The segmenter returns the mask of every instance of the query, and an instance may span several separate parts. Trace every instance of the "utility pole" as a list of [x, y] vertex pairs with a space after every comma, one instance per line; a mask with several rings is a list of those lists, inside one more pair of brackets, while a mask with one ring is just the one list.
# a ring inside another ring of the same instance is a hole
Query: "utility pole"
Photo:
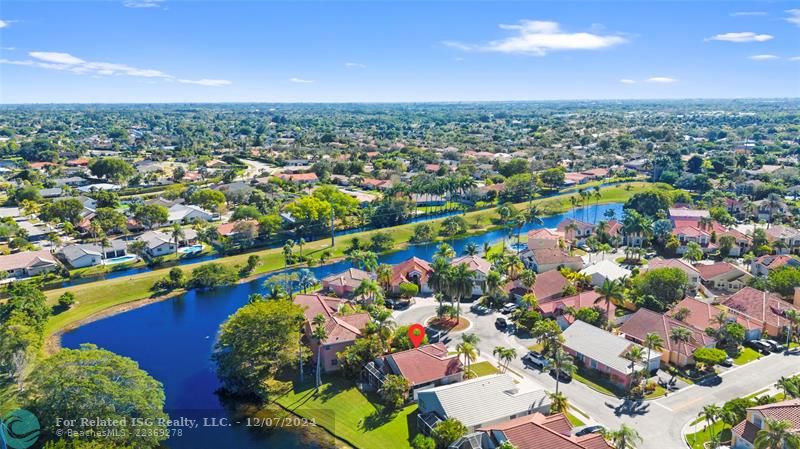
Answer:
[[331, 248], [333, 248], [335, 244], [335, 227], [334, 223], [335, 217], [335, 212], [333, 207], [331, 207], [330, 223], [331, 231]]

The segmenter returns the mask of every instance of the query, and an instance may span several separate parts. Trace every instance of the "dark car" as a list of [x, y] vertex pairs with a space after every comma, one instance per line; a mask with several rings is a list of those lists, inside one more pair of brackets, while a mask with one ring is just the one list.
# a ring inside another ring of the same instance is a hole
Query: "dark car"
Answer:
[[746, 347], [747, 346], [759, 352], [764, 355], [770, 355], [772, 347], [760, 340], [751, 340], [746, 343]]
[[549, 361], [543, 355], [538, 352], [534, 351], [529, 351], [526, 355], [522, 357], [522, 362], [527, 366], [531, 366], [540, 369], [542, 369], [548, 365]]
[[431, 343], [435, 343], [439, 342], [442, 338], [443, 334], [441, 331], [437, 331], [429, 328], [426, 328], [426, 334], [428, 338], [428, 342]]
[[489, 308], [485, 306], [478, 303], [474, 303], [470, 308], [472, 312], [479, 315], [483, 315], [489, 313]]
[[601, 433], [605, 431], [605, 426], [594, 424], [596, 425], [587, 425], [579, 427], [573, 429], [573, 434], [576, 436], [582, 436], [594, 433]]
[[508, 323], [507, 322], [504, 318], [500, 317], [498, 317], [495, 322], [495, 326], [499, 329], [505, 329], [508, 327]]
[[564, 383], [568, 383], [571, 382], [572, 378], [569, 374], [563, 371], [558, 371], [554, 368], [550, 370], [550, 375], [554, 378], [555, 378], [559, 381]]
[[720, 363], [721, 366], [726, 367], [731, 367], [734, 365], [734, 361], [731, 357], [727, 357], [724, 361]]
[[786, 350], [786, 347], [778, 342], [774, 340], [770, 339], [762, 339], [761, 341], [765, 344], [769, 346], [771, 351], [774, 352], [778, 353], [782, 352]]

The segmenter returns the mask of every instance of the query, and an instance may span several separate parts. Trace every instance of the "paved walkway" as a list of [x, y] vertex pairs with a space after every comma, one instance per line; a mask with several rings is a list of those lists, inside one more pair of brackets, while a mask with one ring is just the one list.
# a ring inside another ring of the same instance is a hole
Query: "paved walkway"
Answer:
[[[792, 376], [800, 373], [800, 353], [786, 355], [774, 354], [740, 367], [735, 367], [721, 374], [722, 383], [715, 386], [691, 385], [659, 399], [638, 403], [632, 403], [600, 393], [577, 381], [561, 384], [560, 389], [566, 395], [573, 406], [590, 416], [592, 421], [613, 429], [624, 423], [637, 429], [644, 441], [639, 449], [683, 449], [687, 447], [682, 436], [686, 426], [696, 418], [704, 405], [722, 403], [733, 398], [746, 396], [765, 388], [771, 388], [781, 376]], [[527, 352], [527, 346], [533, 343], [499, 331], [494, 326], [494, 321], [499, 314], [495, 312], [482, 316], [478, 316], [470, 312], [468, 305], [462, 304], [462, 314], [473, 323], [467, 331], [480, 337], [479, 349], [483, 358], [492, 359], [492, 351], [497, 346], [514, 347], [519, 355], [508, 367], [515, 372], [538, 383], [551, 391], [555, 389], [555, 381], [549, 374], [526, 368], [519, 358]], [[419, 299], [417, 304], [404, 311], [395, 312], [395, 318], [399, 324], [421, 323], [435, 313], [435, 302], [431, 299]], [[458, 333], [453, 333], [449, 345], [454, 346], [459, 342]]]

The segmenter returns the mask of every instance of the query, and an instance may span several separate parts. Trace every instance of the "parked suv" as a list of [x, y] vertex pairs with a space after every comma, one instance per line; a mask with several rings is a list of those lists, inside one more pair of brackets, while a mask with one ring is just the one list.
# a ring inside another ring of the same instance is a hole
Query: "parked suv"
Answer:
[[772, 349], [770, 345], [767, 344], [761, 340], [751, 340], [746, 343], [746, 347], [747, 346], [759, 352], [764, 355], [769, 355]]
[[522, 357], [522, 362], [527, 366], [531, 366], [540, 369], [544, 369], [550, 362], [540, 353], [536, 351], [529, 351], [526, 355]]

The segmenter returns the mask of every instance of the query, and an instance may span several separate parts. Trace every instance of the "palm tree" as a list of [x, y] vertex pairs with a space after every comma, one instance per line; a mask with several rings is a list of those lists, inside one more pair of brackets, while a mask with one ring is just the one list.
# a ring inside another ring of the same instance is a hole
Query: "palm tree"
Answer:
[[392, 315], [391, 311], [385, 308], [378, 308], [371, 314], [376, 324], [376, 332], [384, 348], [386, 348], [387, 339], [390, 337], [397, 326], [396, 322], [392, 319]]
[[629, 368], [630, 368], [630, 376], [629, 390], [634, 386], [634, 378], [637, 377], [636, 372], [636, 364], [641, 362], [643, 358], [644, 354], [643, 348], [637, 345], [631, 345], [626, 352], [622, 354], [622, 358], [630, 362]]
[[570, 220], [570, 222], [566, 225], [565, 230], [565, 237], [568, 239], [571, 251], [573, 247], [573, 242], [575, 241], [576, 233], [579, 229], [577, 224], [574, 220]]
[[297, 283], [298, 287], [302, 289], [304, 295], [309, 288], [313, 286], [317, 283], [317, 279], [310, 270], [306, 269], [300, 269], [297, 274]]
[[766, 418], [764, 427], [757, 434], [754, 440], [754, 445], [755, 449], [796, 449], [800, 448], [800, 436], [793, 428], [793, 424], [789, 421], [782, 421]]
[[506, 261], [506, 274], [510, 279], [515, 280], [519, 277], [520, 273], [525, 269], [525, 266], [518, 255], [511, 255]]
[[491, 300], [495, 299], [500, 291], [502, 280], [500, 273], [491, 269], [486, 275], [485, 288], [485, 293]]
[[775, 209], [780, 208], [783, 204], [781, 198], [778, 194], [774, 193], [770, 193], [766, 199], [766, 204], [769, 209], [769, 219], [767, 225], [768, 229], [773, 222], [774, 218], [774, 213]]
[[393, 273], [393, 267], [388, 264], [380, 264], [376, 270], [376, 280], [381, 286], [384, 290], [384, 293], [388, 293], [388, 292], [391, 287], [391, 280]]
[[613, 301], [622, 301], [624, 297], [624, 288], [621, 283], [616, 280], [605, 279], [603, 283], [596, 291], [600, 296], [595, 300], [595, 304], [605, 301], [606, 303], [606, 311], [607, 327], [610, 329], [612, 325], [612, 318], [610, 315], [610, 306]]
[[172, 238], [175, 243], [175, 254], [178, 254], [179, 241], [185, 237], [185, 234], [179, 223], [174, 223], [172, 227], [171, 234]]
[[431, 272], [428, 279], [428, 284], [435, 293], [447, 293], [449, 289], [450, 272], [452, 268], [444, 257], [435, 257], [431, 265]]
[[450, 259], [456, 256], [454, 249], [448, 243], [442, 242], [438, 247], [434, 257], [441, 257], [445, 259], [445, 260]]
[[466, 370], [469, 374], [470, 370], [471, 362], [475, 360], [478, 354], [477, 350], [473, 344], [466, 342], [461, 342], [456, 347], [456, 351], [459, 356], [463, 356], [465, 362]]
[[654, 332], [650, 332], [645, 335], [642, 345], [647, 349], [647, 359], [645, 363], [647, 364], [649, 370], [649, 365], [651, 358], [651, 352], [655, 350], [655, 351], [659, 351], [663, 349], [664, 342], [660, 335]]
[[312, 337], [316, 342], [318, 347], [317, 350], [316, 387], [318, 390], [322, 383], [321, 378], [321, 360], [322, 342], [327, 339], [328, 336], [325, 327], [327, 321], [324, 315], [320, 313], [313, 318], [312, 323], [314, 327], [312, 331]]
[[547, 393], [550, 400], [550, 413], [567, 413], [569, 406], [569, 402], [566, 396], [562, 393]]
[[376, 281], [369, 279], [364, 279], [354, 291], [354, 296], [364, 298], [364, 297], [369, 298], [370, 304], [374, 303], [376, 299], [383, 298], [383, 291]]
[[787, 333], [786, 346], [788, 347], [792, 340], [795, 332], [794, 326], [798, 323], [800, 323], [800, 311], [792, 309], [788, 309], [784, 311], [784, 315], [787, 320]]
[[576, 366], [573, 361], [573, 358], [560, 347], [558, 347], [549, 359], [550, 364], [556, 372], [556, 384], [555, 393], [559, 394], [559, 389], [561, 373], [565, 373], [572, 376], [576, 370]]
[[517, 354], [516, 350], [513, 348], [507, 348], [500, 346], [496, 346], [493, 351], [493, 355], [501, 361], [501, 367], [503, 368], [503, 372], [507, 371], [509, 363], [516, 358]]
[[709, 433], [709, 438], [711, 438], [711, 434], [713, 427], [720, 415], [721, 411], [721, 407], [713, 404], [709, 405], [705, 405], [702, 410], [698, 415], [698, 417], [702, 417], [706, 422], [706, 428]]
[[456, 316], [457, 322], [460, 318], [460, 303], [463, 298], [471, 296], [473, 289], [475, 272], [470, 270], [468, 266], [462, 263], [453, 268], [449, 274], [448, 283], [451, 295], [456, 301]]
[[477, 255], [479, 250], [479, 248], [477, 244], [473, 242], [468, 242], [465, 246], [463, 253], [464, 255], [473, 256]]
[[365, 271], [372, 272], [376, 270], [378, 265], [377, 256], [373, 251], [354, 250], [346, 258], [352, 265]]
[[794, 380], [797, 378], [791, 378], [781, 377], [776, 384], [776, 386], [782, 389], [786, 398], [796, 398], [800, 397], [800, 380]]
[[692, 337], [692, 333], [687, 329], [683, 327], [678, 326], [671, 328], [670, 336], [670, 340], [671, 340], [680, 346], [685, 347], [686, 344], [691, 341]]
[[536, 281], [537, 274], [534, 270], [525, 269], [520, 272], [519, 278], [522, 284], [529, 290], [533, 287]]
[[605, 437], [610, 440], [616, 449], [636, 449], [636, 446], [642, 442], [642, 439], [638, 432], [633, 428], [624, 424], [618, 429], [619, 430], [606, 432]]

